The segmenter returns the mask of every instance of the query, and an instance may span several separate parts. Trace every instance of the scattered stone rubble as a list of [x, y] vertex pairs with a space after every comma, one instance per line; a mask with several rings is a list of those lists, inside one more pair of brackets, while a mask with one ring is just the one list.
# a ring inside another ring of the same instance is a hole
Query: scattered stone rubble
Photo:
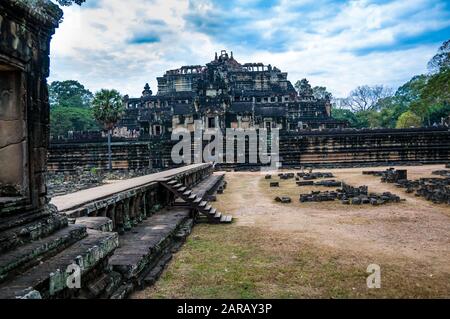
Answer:
[[363, 171], [363, 175], [369, 175], [380, 176], [382, 182], [393, 183], [395, 183], [402, 180], [407, 180], [407, 170], [399, 170], [392, 168], [390, 168], [384, 171]]
[[331, 192], [327, 191], [323, 192], [319, 191], [313, 191], [309, 194], [300, 194], [300, 199], [299, 197], [300, 202], [318, 202], [329, 201], [333, 201], [338, 198], [337, 197], [338, 193], [333, 191]]
[[342, 182], [331, 179], [333, 180], [324, 180], [317, 182], [314, 183], [314, 186], [334, 187], [340, 187], [342, 186]]
[[334, 187], [341, 187], [342, 183], [342, 182], [331, 179], [333, 180], [324, 180], [316, 182], [312, 181], [313, 180], [300, 181], [300, 180], [295, 183], [299, 186], [315, 186]]
[[438, 171], [433, 171], [432, 174], [435, 175], [446, 177], [450, 177], [450, 170], [436, 170]]
[[296, 176], [300, 177], [304, 180], [312, 180], [322, 178], [332, 178], [335, 176], [330, 172], [311, 172], [307, 173], [303, 172], [300, 172], [296, 174], [298, 175]]
[[436, 204], [450, 204], [450, 177], [445, 178], [422, 178], [418, 180], [406, 180], [400, 181], [395, 185], [400, 188], [405, 188], [406, 193], [414, 193], [415, 191], [415, 196], [420, 197], [424, 197], [426, 200], [431, 201]]
[[270, 182], [270, 187], [279, 187], [279, 182]]
[[400, 197], [396, 195], [389, 192], [385, 192], [381, 194], [375, 193], [368, 193], [368, 186], [353, 187], [342, 182], [342, 188], [335, 191], [327, 191], [323, 192], [319, 191], [313, 191], [309, 194], [300, 194], [299, 202], [316, 202], [340, 200], [342, 204], [350, 205], [349, 204], [355, 205], [368, 204], [375, 205], [382, 205], [388, 203], [397, 203], [401, 201]]
[[314, 185], [314, 181], [298, 181], [295, 183], [299, 186], [310, 186]]
[[295, 174], [293, 173], [281, 173], [277, 175], [280, 177], [279, 178], [284, 180], [291, 179], [295, 177]]
[[285, 203], [291, 203], [291, 199], [290, 197], [284, 196], [278, 197], [278, 195], [275, 199], [276, 202]]
[[381, 176], [381, 181], [388, 183], [395, 183], [397, 187], [406, 189], [406, 193], [415, 193], [415, 196], [422, 197], [437, 204], [450, 204], [450, 170], [438, 170], [431, 173], [434, 175], [444, 176], [446, 178], [423, 178], [416, 180], [407, 180], [407, 170], [397, 170], [393, 168], [390, 168], [385, 171], [363, 171], [363, 174], [370, 175]]

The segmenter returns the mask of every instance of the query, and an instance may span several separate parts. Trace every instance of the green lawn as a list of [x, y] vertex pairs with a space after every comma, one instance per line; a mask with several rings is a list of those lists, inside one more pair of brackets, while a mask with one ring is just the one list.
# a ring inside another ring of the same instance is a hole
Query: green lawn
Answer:
[[382, 261], [382, 289], [368, 289], [366, 285], [366, 268], [372, 261], [366, 256], [350, 255], [343, 251], [332, 250], [297, 240], [293, 241], [285, 234], [267, 231], [255, 227], [232, 225], [212, 225], [202, 224], [196, 226], [183, 247], [176, 255], [155, 286], [134, 294], [134, 298], [347, 298], [351, 297], [362, 298], [405, 297], [409, 298], [424, 297], [449, 297], [450, 281], [444, 275], [431, 277], [427, 275], [427, 270], [408, 263], [407, 261]]

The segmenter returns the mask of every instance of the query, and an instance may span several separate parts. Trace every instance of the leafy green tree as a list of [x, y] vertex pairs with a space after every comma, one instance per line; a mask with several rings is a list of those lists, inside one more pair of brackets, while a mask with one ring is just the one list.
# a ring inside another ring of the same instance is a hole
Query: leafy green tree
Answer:
[[50, 131], [52, 136], [65, 136], [68, 131], [80, 131], [99, 130], [100, 128], [94, 118], [92, 109], [81, 108], [77, 107], [56, 107], [51, 110], [50, 117]]
[[442, 121], [449, 118], [450, 116], [450, 103], [445, 103], [441, 105], [435, 105], [431, 108], [429, 118], [430, 116], [430, 123], [432, 123], [432, 125], [437, 124], [442, 124]]
[[340, 121], [344, 121], [348, 122], [349, 127], [356, 127], [358, 121], [355, 115], [352, 111], [346, 109], [338, 108], [332, 108], [331, 113], [332, 118], [333, 118]]
[[400, 103], [408, 107], [411, 103], [419, 100], [421, 95], [422, 91], [427, 85], [429, 78], [427, 75], [416, 75], [409, 81], [400, 87], [395, 93], [396, 103]]
[[312, 90], [313, 92], [313, 96], [317, 99], [324, 99], [331, 100], [332, 98], [332, 94], [329, 92], [328, 92], [326, 87], [319, 86], [315, 86]]
[[363, 85], [364, 86], [359, 86], [350, 92], [349, 96], [343, 100], [345, 106], [355, 112], [366, 111], [372, 110], [376, 109], [378, 101], [381, 99], [391, 96], [393, 92], [391, 88], [380, 85], [373, 86]]
[[69, 6], [75, 3], [76, 4], [80, 5], [87, 0], [56, 0], [56, 2], [63, 6]]
[[96, 91], [93, 101], [93, 110], [94, 116], [98, 122], [102, 124], [103, 128], [108, 131], [108, 150], [109, 166], [109, 170], [112, 170], [111, 151], [111, 132], [115, 125], [121, 118], [124, 112], [124, 105], [121, 94], [116, 90], [111, 90], [103, 89], [97, 92]]
[[431, 104], [437, 104], [450, 103], [450, 67], [442, 69], [439, 73], [433, 75], [429, 80], [426, 86], [421, 93], [421, 98], [427, 102]]
[[93, 107], [93, 113], [96, 120], [101, 124], [105, 130], [111, 130], [115, 125], [121, 118], [124, 112], [124, 107], [122, 97], [120, 93], [116, 90], [101, 89], [100, 91], [96, 92], [92, 103]]
[[80, 83], [74, 80], [67, 80], [65, 81], [56, 81], [52, 82], [49, 86], [49, 100], [51, 107], [82, 107], [86, 108], [90, 107], [93, 99], [93, 94]]
[[441, 45], [436, 54], [428, 63], [428, 70], [432, 73], [437, 73], [443, 70], [443, 69], [450, 68], [450, 40], [447, 40]]
[[[374, 107], [375, 110], [378, 110], [377, 116], [378, 122], [376, 127], [395, 128], [399, 116], [411, 108], [412, 103], [420, 102], [422, 90], [426, 87], [429, 77], [424, 75], [420, 75], [414, 77], [409, 81], [396, 90], [394, 95], [379, 99]], [[374, 125], [373, 121], [371, 125]]]
[[300, 96], [309, 96], [313, 95], [313, 90], [309, 82], [306, 78], [296, 82], [294, 85], [297, 91]]
[[426, 84], [420, 92], [420, 97], [411, 103], [410, 110], [421, 116], [423, 122], [430, 126], [433, 124], [431, 117], [432, 113], [444, 108], [448, 104], [450, 103], [450, 68], [445, 68], [429, 77]]
[[399, 118], [397, 122], [396, 128], [403, 128], [416, 127], [420, 127], [422, 122], [422, 119], [417, 115], [411, 111], [406, 111], [406, 112], [402, 114]]

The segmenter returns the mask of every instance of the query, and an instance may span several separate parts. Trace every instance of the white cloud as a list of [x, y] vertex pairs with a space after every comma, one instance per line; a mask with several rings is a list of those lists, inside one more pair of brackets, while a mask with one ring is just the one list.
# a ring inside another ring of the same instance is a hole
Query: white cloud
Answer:
[[[156, 94], [156, 77], [163, 75], [166, 70], [189, 64], [205, 64], [213, 58], [214, 52], [223, 49], [233, 50], [235, 58], [242, 62], [261, 62], [274, 65], [288, 73], [291, 81], [307, 77], [313, 85], [327, 86], [336, 96], [344, 96], [357, 85], [368, 84], [383, 84], [396, 87], [407, 81], [414, 75], [425, 72], [427, 62], [437, 50], [439, 42], [421, 41], [404, 46], [398, 41], [405, 37], [412, 37], [450, 26], [448, 16], [441, 4], [426, 0], [394, 1], [378, 5], [368, 1], [353, 1], [343, 4], [326, 0], [281, 1], [261, 17], [256, 9], [242, 11], [237, 2], [229, 12], [218, 10], [212, 2], [207, 0], [197, 1], [195, 6], [189, 5], [188, 0], [128, 0], [99, 0], [98, 5], [83, 7], [73, 6], [64, 9], [65, 17], [52, 42], [52, 64], [50, 80], [76, 79], [93, 91], [103, 88], [117, 88], [124, 94], [140, 96], [144, 83], [148, 82]], [[214, 20], [209, 22], [217, 24], [221, 33], [211, 34], [192, 27], [186, 20], [187, 14], [207, 15], [214, 11]], [[221, 17], [235, 20], [225, 29], [220, 29]], [[137, 35], [150, 41], [137, 44], [129, 43]], [[283, 50], [274, 50], [278, 44], [282, 45]], [[317, 6], [324, 1], [330, 5]], [[364, 54], [358, 54], [358, 50], [363, 50]]]

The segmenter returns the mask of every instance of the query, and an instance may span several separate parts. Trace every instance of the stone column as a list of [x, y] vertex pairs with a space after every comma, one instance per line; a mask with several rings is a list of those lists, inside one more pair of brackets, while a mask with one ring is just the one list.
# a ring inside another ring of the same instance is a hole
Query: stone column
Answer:
[[124, 200], [123, 211], [123, 222], [124, 230], [127, 231], [131, 229], [130, 216], [130, 199], [128, 198]]
[[115, 219], [115, 224], [113, 229], [117, 231], [119, 234], [123, 234], [125, 232], [124, 223], [124, 213], [123, 215], [124, 207], [124, 203], [122, 202], [118, 202], [120, 203], [116, 203], [115, 216], [114, 221]]
[[142, 196], [143, 198], [142, 193], [138, 193], [136, 196], [135, 211], [135, 219], [137, 223], [142, 223], [143, 217], [143, 213]]
[[104, 211], [105, 216], [111, 219], [112, 220], [113, 228], [114, 229], [115, 229], [117, 224], [116, 219], [116, 203], [105, 208]]

